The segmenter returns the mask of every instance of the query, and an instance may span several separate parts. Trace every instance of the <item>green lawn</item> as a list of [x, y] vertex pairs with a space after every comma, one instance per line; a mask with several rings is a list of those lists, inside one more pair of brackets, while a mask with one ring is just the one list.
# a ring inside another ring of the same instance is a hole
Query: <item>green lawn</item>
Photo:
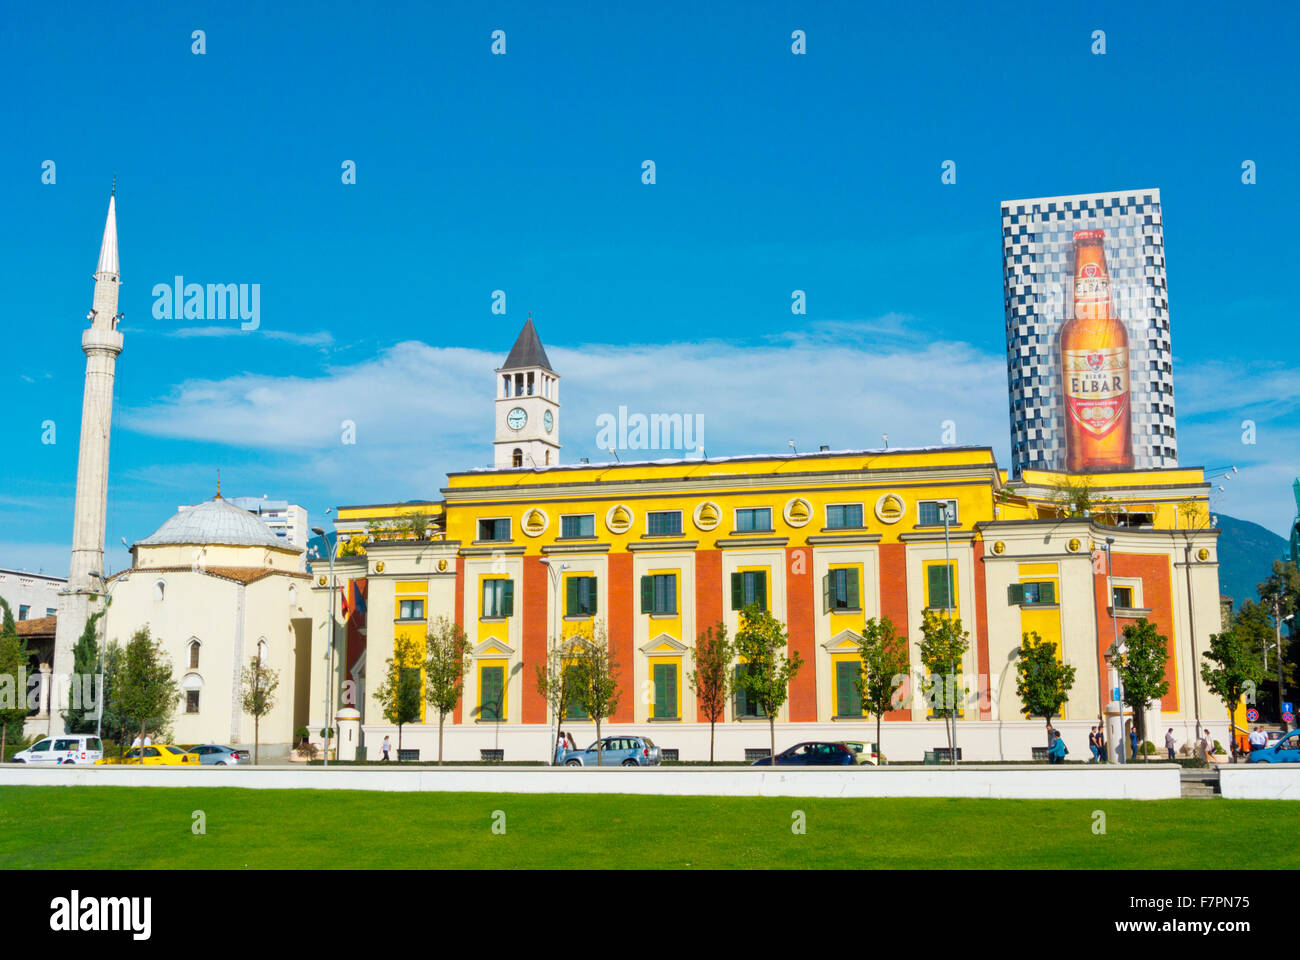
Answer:
[[[47, 787], [0, 786], [0, 868], [554, 868], [614, 867], [619, 868], [1229, 868], [1235, 866], [1300, 867], [1294, 802], [1193, 799], [1156, 801], [738, 798], [373, 792], [215, 788]], [[191, 827], [196, 809], [206, 814], [206, 835], [194, 835]], [[796, 809], [806, 814], [806, 834], [796, 836], [791, 829]], [[492, 833], [493, 813], [504, 810], [506, 834]], [[1093, 834], [1093, 813], [1106, 815], [1106, 835]]]

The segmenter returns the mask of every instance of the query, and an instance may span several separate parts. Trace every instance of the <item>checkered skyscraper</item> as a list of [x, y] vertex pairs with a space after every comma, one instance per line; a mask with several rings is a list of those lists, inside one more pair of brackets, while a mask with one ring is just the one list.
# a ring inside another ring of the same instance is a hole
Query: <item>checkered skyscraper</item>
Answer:
[[1016, 477], [1026, 468], [1065, 470], [1065, 426], [1059, 338], [1060, 327], [1073, 313], [1073, 232], [1081, 230], [1105, 230], [1105, 253], [1112, 284], [1113, 314], [1124, 323], [1129, 335], [1131, 404], [1134, 468], [1145, 469], [1178, 466], [1171, 351], [1160, 195], [1157, 189], [1139, 190], [1006, 201], [1001, 203], [1012, 469]]

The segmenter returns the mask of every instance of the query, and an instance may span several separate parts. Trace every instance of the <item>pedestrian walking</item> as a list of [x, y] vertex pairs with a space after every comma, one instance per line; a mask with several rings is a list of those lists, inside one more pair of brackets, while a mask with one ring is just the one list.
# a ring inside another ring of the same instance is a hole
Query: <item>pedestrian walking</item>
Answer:
[[1054, 731], [1055, 737], [1050, 753], [1053, 763], [1059, 764], [1063, 764], [1068, 751], [1064, 743], [1063, 737], [1059, 731]]
[[1100, 755], [1100, 762], [1108, 762], [1108, 747], [1105, 739], [1104, 728], [1099, 725], [1097, 733], [1097, 743]]
[[1207, 762], [1219, 762], [1214, 759], [1214, 740], [1208, 727], [1204, 732], [1202, 743], [1204, 753], [1204, 757]]
[[1089, 762], [1099, 762], [1101, 754], [1098, 742], [1098, 727], [1095, 725], [1091, 727], [1088, 740], [1089, 747], [1091, 754], [1091, 758]]
[[1165, 745], [1167, 752], [1168, 760], [1176, 760], [1176, 742], [1173, 731], [1173, 727], [1168, 729], [1165, 739]]
[[1251, 753], [1263, 749], [1267, 746], [1267, 735], [1263, 730], [1262, 726], [1256, 725], [1249, 735], [1248, 741]]
[[143, 743], [144, 746], [153, 746], [153, 739], [151, 734], [146, 733]]
[[390, 758], [391, 742], [390, 737], [386, 735], [383, 740], [381, 746], [382, 762], [389, 762]]
[[555, 754], [555, 765], [562, 765], [567, 752], [568, 746], [568, 740], [565, 732], [561, 730], [558, 733]]
[[1130, 760], [1136, 760], [1139, 754], [1138, 745], [1138, 734], [1135, 725], [1131, 725], [1129, 733], [1130, 749], [1131, 747]]
[[142, 741], [141, 736], [137, 735], [132, 742], [131, 747], [133, 748], [142, 746]]

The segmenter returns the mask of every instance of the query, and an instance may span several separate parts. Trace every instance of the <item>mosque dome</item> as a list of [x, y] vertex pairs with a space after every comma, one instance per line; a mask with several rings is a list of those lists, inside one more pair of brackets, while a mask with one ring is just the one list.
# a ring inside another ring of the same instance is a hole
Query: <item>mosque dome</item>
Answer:
[[219, 496], [178, 512], [147, 538], [138, 542], [135, 546], [206, 545], [256, 546], [302, 551], [276, 535], [262, 519]]

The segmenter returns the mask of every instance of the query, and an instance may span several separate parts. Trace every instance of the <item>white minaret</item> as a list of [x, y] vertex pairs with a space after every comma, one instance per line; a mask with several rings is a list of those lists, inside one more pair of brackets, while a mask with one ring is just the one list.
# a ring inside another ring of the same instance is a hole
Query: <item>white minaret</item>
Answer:
[[[55, 689], [50, 707], [62, 708], [73, 666], [73, 649], [84, 628], [88, 615], [102, 603], [103, 571], [110, 434], [116, 359], [123, 348], [123, 336], [117, 329], [120, 274], [119, 268], [114, 191], [110, 201], [94, 281], [93, 306], [87, 318], [91, 326], [82, 334], [82, 349], [87, 356], [75, 501], [72, 548], [68, 584], [59, 597], [54, 656]], [[62, 718], [51, 711], [51, 730], [63, 730]]]
[[515, 467], [544, 467], [559, 463], [559, 424], [558, 375], [553, 371], [529, 314], [528, 318], [502, 368], [497, 370], [497, 389], [495, 419], [495, 468]]

